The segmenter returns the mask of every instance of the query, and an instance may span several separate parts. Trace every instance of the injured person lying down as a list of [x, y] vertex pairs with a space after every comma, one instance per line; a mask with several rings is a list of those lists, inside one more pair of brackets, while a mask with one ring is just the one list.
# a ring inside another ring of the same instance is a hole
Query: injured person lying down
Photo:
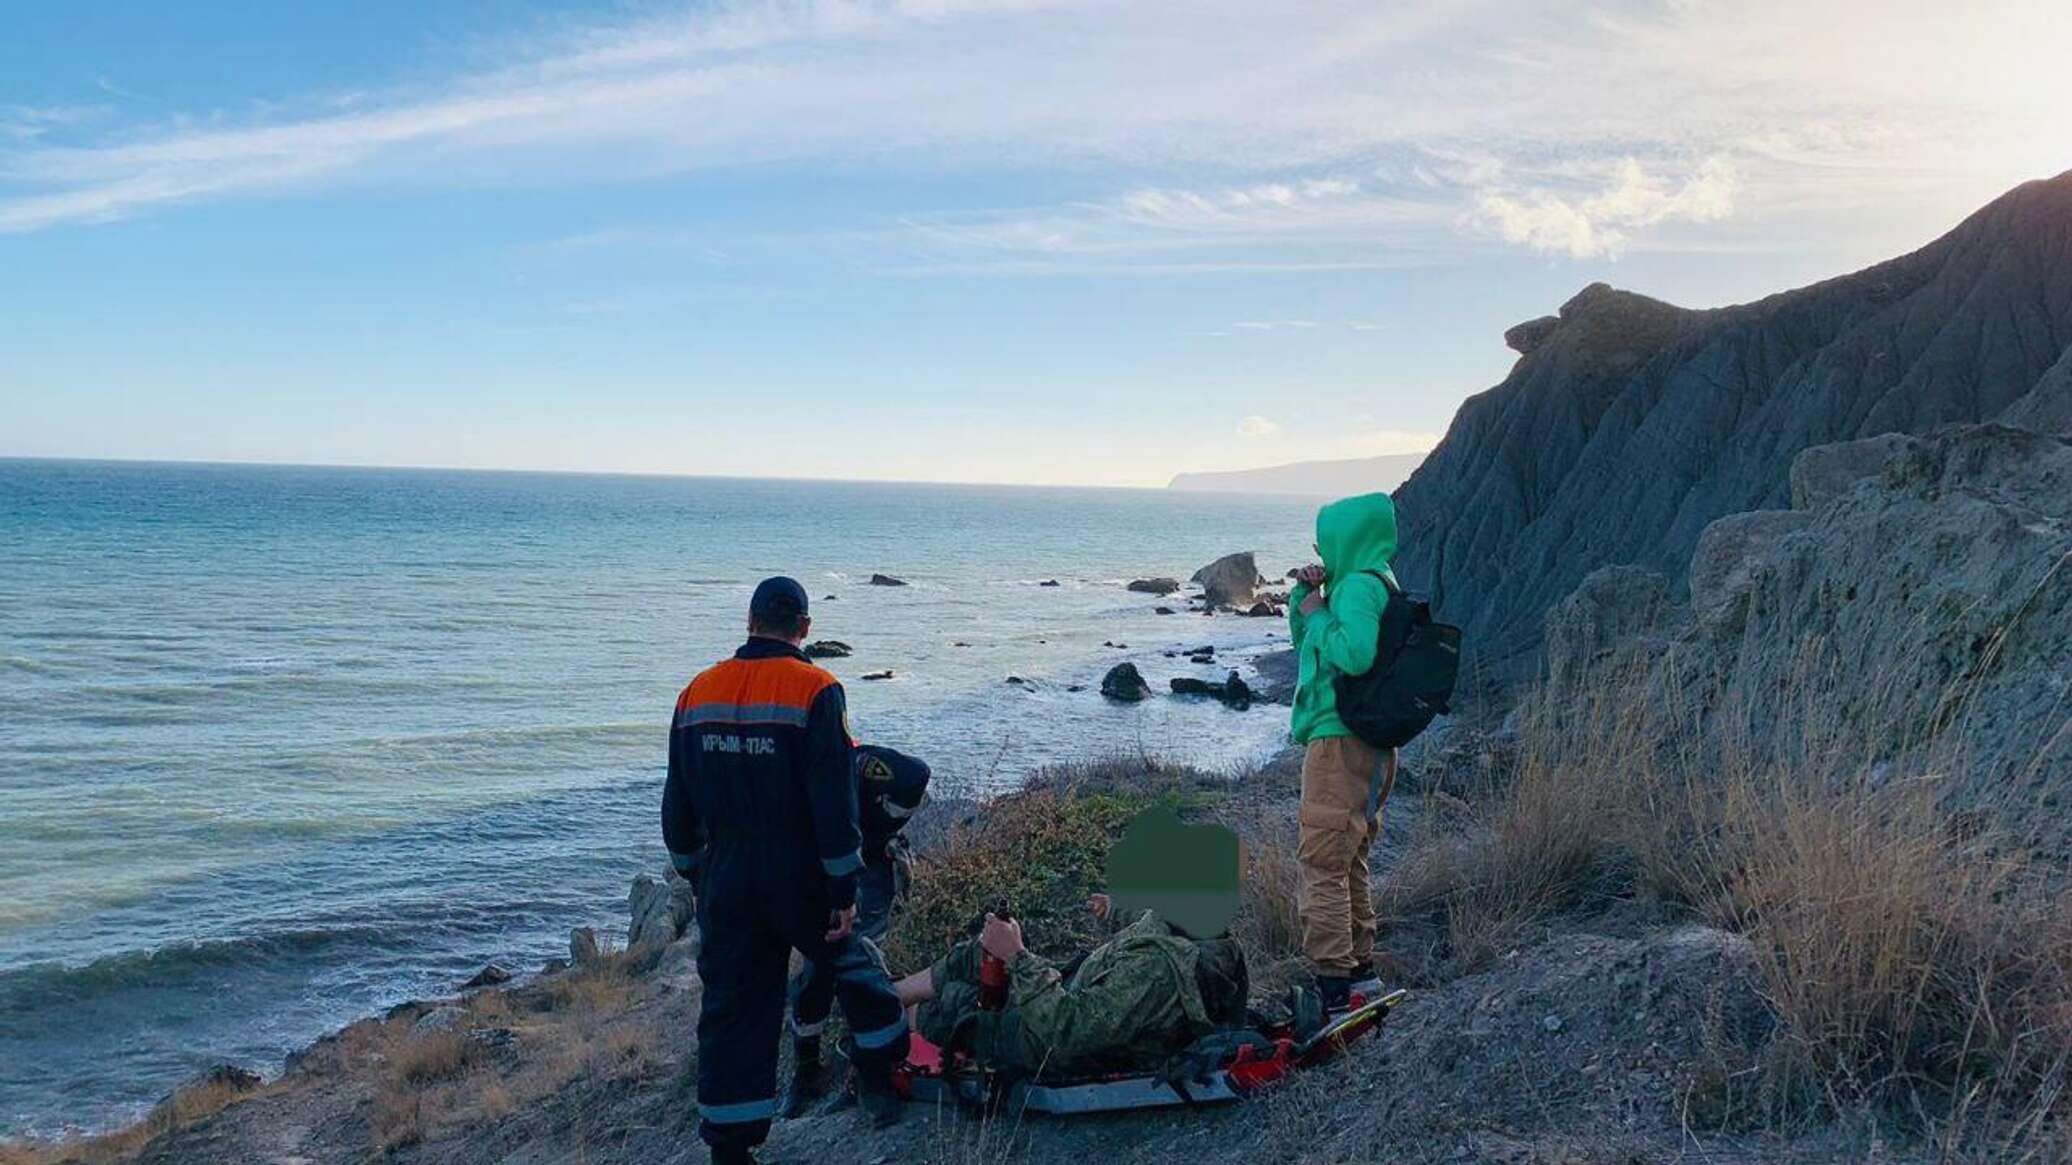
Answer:
[[[1184, 826], [1167, 811], [1155, 810], [1140, 816], [1109, 856], [1109, 880], [1116, 900], [1098, 894], [1089, 904], [1101, 918], [1120, 913], [1127, 924], [1081, 959], [1060, 969], [1026, 947], [1020, 922], [988, 913], [977, 935], [959, 943], [941, 960], [895, 984], [902, 1003], [914, 1009], [914, 1028], [939, 1047], [969, 1054], [986, 1067], [1018, 1076], [1056, 1080], [1152, 1070], [1212, 1032], [1246, 1026], [1249, 978], [1241, 949], [1225, 933], [1235, 913], [1239, 858], [1236, 838], [1221, 828]], [[987, 991], [984, 963], [997, 959], [994, 991]]]

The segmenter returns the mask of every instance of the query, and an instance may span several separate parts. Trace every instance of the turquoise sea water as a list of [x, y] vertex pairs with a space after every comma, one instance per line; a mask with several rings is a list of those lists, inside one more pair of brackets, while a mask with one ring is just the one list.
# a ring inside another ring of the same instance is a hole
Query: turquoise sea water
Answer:
[[[759, 576], [790, 572], [814, 593], [815, 633], [857, 648], [831, 667], [847, 679], [858, 734], [927, 756], [945, 793], [1009, 788], [1042, 763], [1144, 750], [1218, 767], [1263, 756], [1283, 737], [1284, 714], [1162, 699], [1120, 708], [1091, 691], [1108, 665], [1133, 658], [1150, 679], [1219, 674], [1163, 653], [1208, 642], [1237, 659], [1284, 636], [1278, 621], [1157, 614], [1122, 582], [1145, 574], [1185, 575], [1224, 551], [1253, 548], [1269, 576], [1295, 564], [1309, 543], [1310, 502], [1169, 493], [527, 474], [0, 460], [0, 1134], [101, 1126], [133, 1114], [189, 1073], [226, 1059], [274, 1070], [284, 1052], [341, 1023], [401, 999], [446, 991], [489, 959], [527, 968], [563, 948], [571, 925], [622, 925], [628, 878], [662, 862], [656, 820], [668, 708], [688, 676], [738, 643], [748, 590]], [[904, 589], [862, 585], [874, 570], [910, 580]], [[893, 681], [854, 682], [864, 672], [890, 668]]]

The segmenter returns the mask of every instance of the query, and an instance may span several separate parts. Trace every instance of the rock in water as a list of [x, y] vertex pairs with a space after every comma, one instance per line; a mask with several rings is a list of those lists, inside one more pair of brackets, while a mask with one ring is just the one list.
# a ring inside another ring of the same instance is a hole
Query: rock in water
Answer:
[[1172, 615], [1177, 612], [1172, 607], [1160, 605], [1154, 608], [1154, 614], [1159, 615]]
[[1215, 683], [1191, 677], [1176, 677], [1170, 681], [1170, 687], [1174, 695], [1189, 696], [1205, 696], [1213, 698], [1236, 710], [1249, 709], [1255, 694], [1235, 671], [1229, 673], [1225, 682]]
[[1133, 592], [1146, 593], [1162, 597], [1177, 592], [1181, 585], [1178, 580], [1164, 577], [1135, 579], [1126, 584], [1126, 589]]
[[1253, 552], [1247, 551], [1227, 555], [1195, 572], [1190, 580], [1204, 587], [1204, 600], [1210, 606], [1244, 607], [1252, 603], [1258, 590], [1266, 581], [1258, 572]]
[[909, 585], [906, 581], [895, 577], [879, 573], [873, 573], [868, 581], [868, 585], [884, 587], [901, 587]]
[[1139, 702], [1148, 694], [1148, 685], [1134, 664], [1126, 662], [1112, 667], [1103, 678], [1100, 691], [1104, 697], [1123, 702]]
[[506, 983], [513, 978], [512, 973], [493, 962], [486, 965], [474, 976], [461, 985], [461, 990], [469, 990]]
[[1042, 581], [1038, 585], [1039, 587], [1050, 588], [1056, 588], [1061, 586], [1060, 581], [1054, 578]]
[[844, 642], [832, 640], [821, 640], [808, 644], [804, 649], [804, 654], [809, 658], [843, 658], [853, 655], [853, 648]]
[[859, 678], [865, 681], [880, 681], [893, 679], [895, 673], [889, 669], [879, 671], [863, 673]]
[[2072, 173], [2018, 187], [1922, 250], [1864, 271], [1739, 306], [1695, 312], [1595, 283], [1570, 300], [1556, 316], [1512, 331], [1522, 355], [1503, 382], [1462, 405], [1441, 445], [1395, 493], [1400, 531], [1396, 573], [1412, 591], [1440, 596], [1446, 621], [1461, 624], [1478, 673], [1512, 681], [1536, 674], [1544, 614], [1600, 566], [1632, 564], [1660, 572], [1677, 593], [1706, 524], [1732, 513], [1785, 508], [1793, 499], [1792, 465], [1801, 450], [1891, 433], [1924, 434], [1941, 425], [2002, 419], [2046, 432], [2072, 416]]

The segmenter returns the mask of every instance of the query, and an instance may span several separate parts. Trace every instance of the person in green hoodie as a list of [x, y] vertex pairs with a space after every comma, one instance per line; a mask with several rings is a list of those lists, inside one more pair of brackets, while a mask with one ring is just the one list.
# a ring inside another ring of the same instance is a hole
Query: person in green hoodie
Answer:
[[1290, 597], [1290, 634], [1298, 658], [1298, 682], [1291, 719], [1291, 737], [1305, 749], [1301, 781], [1298, 908], [1305, 954], [1314, 966], [1327, 1007], [1343, 1007], [1354, 989], [1373, 991], [1375, 930], [1369, 852], [1396, 774], [1396, 752], [1377, 750], [1354, 735], [1336, 715], [1335, 682], [1339, 676], [1364, 674], [1375, 665], [1380, 619], [1395, 581], [1390, 565], [1398, 546], [1394, 504], [1385, 492], [1340, 499], [1319, 509], [1315, 547], [1323, 562], [1300, 570]]

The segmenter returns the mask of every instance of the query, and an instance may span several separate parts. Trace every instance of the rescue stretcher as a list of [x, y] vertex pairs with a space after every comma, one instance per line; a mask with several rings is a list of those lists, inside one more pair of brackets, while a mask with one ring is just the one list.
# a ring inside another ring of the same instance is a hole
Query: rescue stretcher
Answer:
[[1020, 1080], [1002, 1088], [997, 1077], [961, 1054], [944, 1055], [943, 1050], [912, 1032], [908, 1060], [895, 1073], [895, 1086], [906, 1101], [939, 1105], [954, 1104], [1011, 1111], [1069, 1115], [1234, 1101], [1274, 1086], [1292, 1073], [1336, 1058], [1360, 1039], [1382, 1028], [1390, 1012], [1408, 996], [1399, 988], [1368, 1001], [1356, 995], [1353, 1005], [1305, 1040], [1298, 1040], [1287, 1026], [1265, 1032], [1273, 1047], [1262, 1055], [1255, 1046], [1241, 1047], [1233, 1058], [1198, 1079], [1167, 1084], [1150, 1074], [1061, 1082]]

